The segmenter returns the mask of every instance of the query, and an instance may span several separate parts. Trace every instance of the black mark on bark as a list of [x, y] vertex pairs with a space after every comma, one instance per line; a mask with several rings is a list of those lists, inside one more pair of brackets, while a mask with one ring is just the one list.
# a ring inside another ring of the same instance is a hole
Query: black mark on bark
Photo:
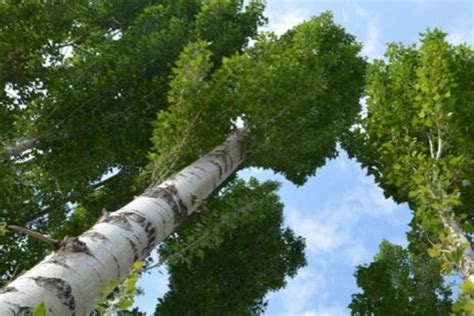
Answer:
[[163, 187], [153, 187], [146, 190], [143, 196], [145, 196], [164, 199], [169, 206], [171, 206], [174, 216], [175, 224], [177, 225], [183, 222], [186, 218], [188, 214], [188, 209], [179, 195], [177, 190], [174, 185], [170, 185]]
[[61, 255], [64, 253], [83, 253], [95, 258], [93, 254], [90, 251], [86, 244], [77, 237], [70, 237], [63, 241], [61, 246], [57, 253], [59, 254], [57, 255]]
[[120, 279], [120, 272], [121, 268], [118, 260], [115, 255], [114, 256], [111, 252], [111, 255], [116, 265], [117, 271], [117, 279]]
[[28, 306], [21, 306], [21, 305], [9, 302], [7, 302], [5, 303], [9, 305], [12, 307], [9, 307], [10, 310], [14, 316], [20, 316], [31, 315], [34, 307]]
[[108, 223], [119, 227], [127, 231], [132, 231], [132, 227], [125, 216], [124, 217], [123, 213], [119, 213], [117, 214], [110, 214], [104, 217], [101, 221], [102, 222]]
[[203, 168], [199, 166], [194, 166], [194, 168], [199, 170], [205, 173], [206, 173], [206, 170]]
[[88, 231], [81, 236], [86, 237], [87, 237], [92, 240], [96, 242], [103, 241], [110, 241], [106, 236], [98, 232], [94, 231]]
[[145, 217], [135, 212], [124, 212], [124, 213], [127, 217], [127, 218], [136, 223], [145, 231], [148, 240], [147, 245], [143, 251], [143, 254], [148, 253], [154, 245], [154, 244], [156, 240], [156, 231], [154, 226], [152, 222], [151, 222]]
[[54, 264], [64, 267], [68, 269], [71, 269], [71, 267], [67, 264], [64, 256], [60, 255], [57, 255], [47, 260], [45, 263]]
[[[224, 162], [224, 168], [226, 172], [229, 171], [233, 164], [233, 159], [229, 153], [225, 150], [221, 149], [223, 150], [216, 150], [211, 154], [217, 157], [220, 157]], [[229, 159], [229, 163], [228, 161]]]
[[56, 296], [63, 305], [67, 306], [70, 311], [75, 311], [75, 300], [72, 294], [72, 289], [69, 283], [63, 280], [58, 278], [48, 277], [44, 277], [38, 276], [40, 277], [34, 277], [33, 279], [38, 286], [42, 287]]
[[0, 294], [2, 294], [14, 292], [18, 292], [18, 290], [14, 287], [6, 287], [2, 289], [0, 289]]
[[213, 160], [209, 160], [210, 163], [218, 167], [219, 175], [219, 177], [222, 177], [223, 173], [223, 170], [221, 165], [217, 162]]
[[196, 177], [196, 178], [201, 179], [201, 176], [196, 173], [192, 171], [188, 171], [188, 173]]
[[134, 262], [138, 261], [139, 257], [137, 245], [129, 238], [127, 236], [126, 240], [127, 239], [132, 249], [134, 256], [133, 262], [134, 260]]

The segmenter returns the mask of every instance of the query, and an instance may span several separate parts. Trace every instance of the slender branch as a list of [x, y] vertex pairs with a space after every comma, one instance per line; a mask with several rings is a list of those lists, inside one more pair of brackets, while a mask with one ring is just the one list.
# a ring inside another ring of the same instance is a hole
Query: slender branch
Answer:
[[[41, 211], [32, 215], [20, 222], [20, 226], [27, 226], [32, 224], [39, 220], [42, 217], [51, 213], [52, 213], [64, 210], [60, 207], [47, 206], [43, 208], [42, 207]], [[120, 171], [113, 175], [108, 178], [96, 183], [92, 184], [91, 183], [91, 187], [96, 190], [103, 186], [113, 182], [122, 176], [127, 175], [131, 175], [135, 172], [131, 168], [124, 166]], [[66, 201], [64, 204], [68, 203]]]
[[441, 158], [443, 146], [443, 142], [441, 138], [442, 137], [438, 137], [438, 148], [436, 156], [436, 159], [437, 161]]
[[441, 130], [439, 122], [437, 122], [437, 129], [438, 145], [436, 157], [436, 161], [437, 161], [441, 158], [443, 147], [443, 142], [441, 136]]
[[51, 206], [46, 206], [48, 207], [43, 208], [40, 212], [33, 215], [22, 221], [21, 224], [22, 226], [26, 226], [34, 223], [40, 219], [42, 217], [48, 214], [61, 210], [61, 208], [55, 208]]
[[29, 236], [46, 243], [48, 244], [56, 250], [60, 248], [61, 244], [62, 243], [58, 240], [50, 238], [38, 232], [33, 231], [23, 227], [15, 225], [7, 225], [7, 229], [11, 230], [12, 231], [21, 233]]
[[97, 189], [111, 182], [112, 182], [118, 178], [125, 175], [133, 175], [134, 171], [132, 168], [125, 166], [122, 169], [113, 175], [103, 180], [96, 183], [92, 184], [91, 185], [92, 188]]
[[431, 134], [428, 134], [428, 138], [430, 153], [431, 158], [434, 159], [435, 159], [433, 144], [431, 136]]
[[204, 240], [211, 236], [208, 232], [197, 239], [193, 242], [189, 244], [184, 248], [178, 252], [170, 255], [165, 258], [161, 259], [157, 262], [152, 265], [142, 270], [145, 272], [160, 266], [166, 262], [168, 260], [174, 257], [177, 257], [185, 253], [194, 246]]
[[20, 139], [16, 139], [11, 142], [10, 144], [5, 146], [2, 154], [0, 154], [0, 162], [21, 154], [27, 150], [32, 149], [36, 146], [38, 142], [38, 138], [33, 137], [33, 138]]

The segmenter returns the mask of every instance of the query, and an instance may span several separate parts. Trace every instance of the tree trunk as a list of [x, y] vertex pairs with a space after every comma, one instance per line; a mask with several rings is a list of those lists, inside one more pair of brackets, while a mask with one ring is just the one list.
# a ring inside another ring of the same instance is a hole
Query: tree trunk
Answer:
[[10, 144], [4, 147], [4, 150], [2, 154], [0, 154], [0, 162], [21, 154], [27, 150], [35, 148], [35, 147], [38, 143], [38, 139], [36, 138], [28, 138], [24, 139], [19, 139], [15, 140]]
[[463, 279], [468, 279], [474, 283], [474, 258], [471, 244], [462, 231], [454, 221], [443, 218], [443, 224], [450, 233], [450, 238], [458, 245], [464, 248], [463, 255], [459, 269], [459, 271]]
[[141, 195], [119, 210], [104, 216], [89, 230], [78, 237], [69, 238], [64, 241], [60, 249], [47, 257], [33, 268], [10, 283], [0, 294], [0, 315], [15, 315], [26, 313], [42, 302], [46, 305], [47, 315], [84, 315], [91, 311], [102, 288], [107, 286], [110, 280], [121, 280], [129, 273], [134, 262], [146, 258], [155, 246], [170, 234], [199, 206], [199, 202], [203, 200], [229, 176], [233, 173], [243, 160], [243, 142], [247, 132], [239, 131], [227, 139], [226, 142], [164, 182], [150, 187]]

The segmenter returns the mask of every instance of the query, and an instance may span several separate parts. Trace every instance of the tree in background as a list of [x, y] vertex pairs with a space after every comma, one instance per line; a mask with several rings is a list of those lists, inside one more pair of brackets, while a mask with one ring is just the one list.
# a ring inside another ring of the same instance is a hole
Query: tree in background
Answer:
[[379, 251], [375, 256], [373, 262], [368, 265], [357, 267], [355, 274], [358, 286], [364, 292], [352, 295], [352, 301], [349, 306], [353, 315], [404, 315], [449, 315], [452, 306], [450, 286], [444, 283], [443, 277], [439, 273], [439, 263], [434, 259], [426, 255], [414, 256], [400, 246], [392, 244], [384, 240], [379, 247]]
[[[241, 180], [232, 181], [225, 187], [223, 192], [209, 201], [209, 213], [189, 219], [176, 236], [167, 239], [166, 244], [160, 253], [171, 258], [168, 262], [169, 280], [169, 291], [159, 301], [155, 315], [196, 315], [221, 314], [226, 311], [241, 315], [254, 315], [262, 313], [266, 307], [265, 296], [269, 291], [275, 291], [285, 286], [285, 278], [294, 276], [299, 268], [306, 264], [304, 256], [304, 243], [301, 237], [296, 237], [291, 229], [283, 227], [283, 207], [276, 193], [279, 186], [276, 182], [259, 183], [252, 178], [248, 184]], [[196, 232], [196, 227], [200, 227], [200, 231]]]
[[368, 170], [384, 190], [386, 196], [391, 196], [399, 203], [407, 201], [414, 214], [409, 235], [410, 251], [423, 257], [427, 253], [439, 260], [441, 271], [445, 274], [458, 271], [465, 280], [460, 297], [460, 303], [455, 306], [456, 311], [474, 309], [474, 259], [470, 240], [474, 231], [473, 221], [474, 145], [474, 118], [473, 87], [474, 59], [473, 50], [466, 45], [452, 46], [445, 40], [446, 34], [434, 29], [422, 35], [420, 47], [412, 46], [406, 47], [400, 44], [391, 44], [386, 54], [388, 62], [377, 60], [370, 66], [367, 77], [367, 116], [361, 120], [361, 128], [356, 131], [347, 148]]

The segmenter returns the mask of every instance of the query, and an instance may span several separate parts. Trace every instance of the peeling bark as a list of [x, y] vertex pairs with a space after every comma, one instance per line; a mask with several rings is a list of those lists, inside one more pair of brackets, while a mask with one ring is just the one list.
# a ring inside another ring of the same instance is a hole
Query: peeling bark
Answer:
[[46, 305], [49, 315], [85, 315], [93, 308], [96, 298], [100, 296], [100, 291], [113, 279], [120, 281], [129, 273], [134, 262], [145, 258], [155, 246], [173, 232], [200, 204], [195, 201], [202, 201], [228, 177], [233, 173], [243, 160], [243, 144], [245, 132], [240, 131], [228, 138], [226, 142], [161, 184], [155, 184], [134, 200], [117, 211], [106, 215], [88, 231], [78, 237], [69, 238], [62, 242], [60, 249], [50, 255], [33, 268], [10, 283], [0, 294], [0, 315], [17, 315], [23, 312], [27, 312], [42, 302]]

